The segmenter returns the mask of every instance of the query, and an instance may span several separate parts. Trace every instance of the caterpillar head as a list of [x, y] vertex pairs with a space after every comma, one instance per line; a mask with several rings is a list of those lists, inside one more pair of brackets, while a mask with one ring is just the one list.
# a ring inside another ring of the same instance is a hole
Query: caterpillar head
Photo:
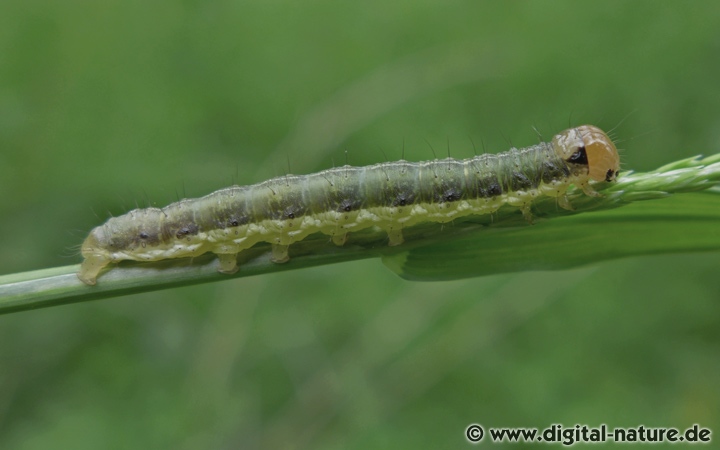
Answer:
[[619, 156], [616, 148], [611, 139], [600, 129], [591, 125], [584, 125], [563, 131], [554, 137], [552, 142], [553, 146], [560, 157], [569, 164], [582, 165], [587, 166], [589, 178], [596, 181], [615, 181], [619, 168]]

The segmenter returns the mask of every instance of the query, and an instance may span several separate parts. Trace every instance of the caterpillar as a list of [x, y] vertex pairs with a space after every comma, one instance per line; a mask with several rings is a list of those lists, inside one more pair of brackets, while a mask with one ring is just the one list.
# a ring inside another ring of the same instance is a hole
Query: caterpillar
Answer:
[[208, 252], [216, 254], [219, 259], [219, 272], [231, 274], [238, 270], [237, 255], [261, 241], [272, 243], [271, 260], [279, 264], [289, 260], [289, 245], [317, 232], [329, 235], [336, 245], [344, 245], [348, 233], [374, 226], [387, 232], [390, 246], [403, 244], [403, 228], [422, 222], [448, 222], [463, 216], [491, 214], [505, 204], [518, 207], [527, 220], [531, 220], [530, 204], [539, 196], [555, 197], [562, 208], [573, 209], [565, 193], [571, 185], [577, 186], [588, 196], [600, 196], [590, 185], [590, 181], [614, 181], [619, 169], [619, 155], [611, 139], [600, 129], [591, 125], [584, 125], [560, 132], [549, 142], [496, 154], [485, 154], [464, 160], [446, 159], [414, 163], [403, 160], [360, 167], [344, 166], [302, 176], [287, 175], [249, 186], [232, 186], [197, 199], [185, 199], [161, 208], [135, 209], [93, 229], [82, 245], [81, 252], [84, 258], [77, 276], [84, 284], [94, 285], [100, 272], [108, 265], [122, 260], [155, 261], [170, 258], [192, 257]]

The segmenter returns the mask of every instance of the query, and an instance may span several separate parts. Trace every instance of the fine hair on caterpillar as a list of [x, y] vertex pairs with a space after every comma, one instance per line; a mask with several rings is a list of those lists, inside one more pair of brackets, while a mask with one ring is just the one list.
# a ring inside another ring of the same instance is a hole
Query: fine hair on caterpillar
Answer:
[[445, 223], [464, 216], [491, 214], [504, 205], [516, 206], [530, 220], [530, 206], [536, 198], [543, 196], [555, 197], [562, 208], [572, 209], [566, 193], [571, 184], [579, 187], [588, 196], [600, 196], [591, 186], [591, 182], [614, 181], [619, 168], [619, 155], [611, 139], [600, 129], [591, 125], [583, 125], [560, 132], [550, 141], [497, 154], [486, 154], [460, 160], [450, 158], [421, 162], [395, 161], [360, 167], [344, 166], [306, 175], [286, 175], [248, 186], [234, 186], [216, 191], [202, 198], [181, 200], [162, 208], [136, 209], [93, 229], [80, 248], [84, 259], [77, 277], [87, 285], [94, 285], [100, 272], [108, 265], [122, 260], [155, 261], [171, 258], [193, 257], [208, 252], [216, 254], [219, 260], [219, 272], [236, 273], [238, 254], [260, 242], [272, 244], [272, 261], [280, 264], [289, 260], [289, 245], [317, 232], [328, 235], [336, 245], [343, 245], [349, 233], [371, 227], [378, 227], [386, 232], [391, 246], [403, 244], [403, 228], [423, 222]]

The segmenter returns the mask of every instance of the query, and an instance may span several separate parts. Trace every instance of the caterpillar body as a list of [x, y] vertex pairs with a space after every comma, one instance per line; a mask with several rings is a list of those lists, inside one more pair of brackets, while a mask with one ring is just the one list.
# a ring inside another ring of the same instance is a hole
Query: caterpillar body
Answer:
[[387, 232], [390, 246], [403, 243], [402, 229], [421, 222], [447, 222], [463, 216], [490, 214], [506, 204], [518, 207], [529, 221], [531, 203], [539, 196], [557, 197], [560, 206], [571, 209], [565, 192], [573, 184], [581, 188], [586, 195], [599, 196], [590, 185], [590, 181], [614, 181], [619, 168], [619, 157], [615, 145], [603, 131], [594, 126], [585, 125], [566, 130], [554, 136], [551, 141], [498, 154], [486, 154], [463, 160], [447, 159], [413, 163], [402, 160], [362, 167], [345, 166], [302, 176], [283, 176], [250, 186], [232, 186], [197, 199], [185, 199], [162, 208], [136, 209], [93, 229], [80, 248], [84, 258], [77, 276], [83, 283], [94, 285], [99, 274], [109, 264], [123, 260], [154, 261], [170, 258], [193, 257], [210, 251], [219, 257], [219, 272], [232, 273], [238, 271], [237, 254], [260, 242], [272, 243], [272, 262], [287, 262], [289, 245], [317, 232], [329, 235], [335, 244], [344, 245], [348, 233], [374, 226]]

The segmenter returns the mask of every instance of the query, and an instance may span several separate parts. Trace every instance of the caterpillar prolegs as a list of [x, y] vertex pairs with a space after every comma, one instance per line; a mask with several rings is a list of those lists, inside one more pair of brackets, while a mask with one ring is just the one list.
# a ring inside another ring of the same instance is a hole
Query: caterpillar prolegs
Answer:
[[518, 207], [529, 220], [531, 203], [539, 196], [556, 197], [563, 208], [572, 208], [565, 194], [573, 183], [590, 196], [600, 195], [589, 185], [591, 181], [614, 181], [619, 168], [619, 157], [615, 145], [603, 131], [594, 126], [585, 125], [560, 132], [549, 142], [496, 154], [486, 154], [463, 160], [447, 159], [413, 163], [402, 160], [361, 167], [346, 166], [301, 176], [287, 175], [249, 186], [232, 186], [197, 199], [185, 199], [162, 208], [136, 209], [93, 229], [82, 245], [81, 251], [84, 259], [77, 277], [86, 284], [94, 285], [101, 270], [111, 263], [123, 260], [154, 261], [170, 258], [193, 257], [210, 251], [219, 257], [219, 272], [232, 273], [238, 271], [237, 254], [260, 242], [272, 243], [272, 260], [278, 263], [287, 262], [289, 245], [317, 232], [331, 236], [334, 244], [343, 245], [349, 232], [375, 226], [387, 232], [390, 246], [403, 243], [402, 229], [421, 222], [447, 222], [463, 216], [491, 214], [505, 204]]

